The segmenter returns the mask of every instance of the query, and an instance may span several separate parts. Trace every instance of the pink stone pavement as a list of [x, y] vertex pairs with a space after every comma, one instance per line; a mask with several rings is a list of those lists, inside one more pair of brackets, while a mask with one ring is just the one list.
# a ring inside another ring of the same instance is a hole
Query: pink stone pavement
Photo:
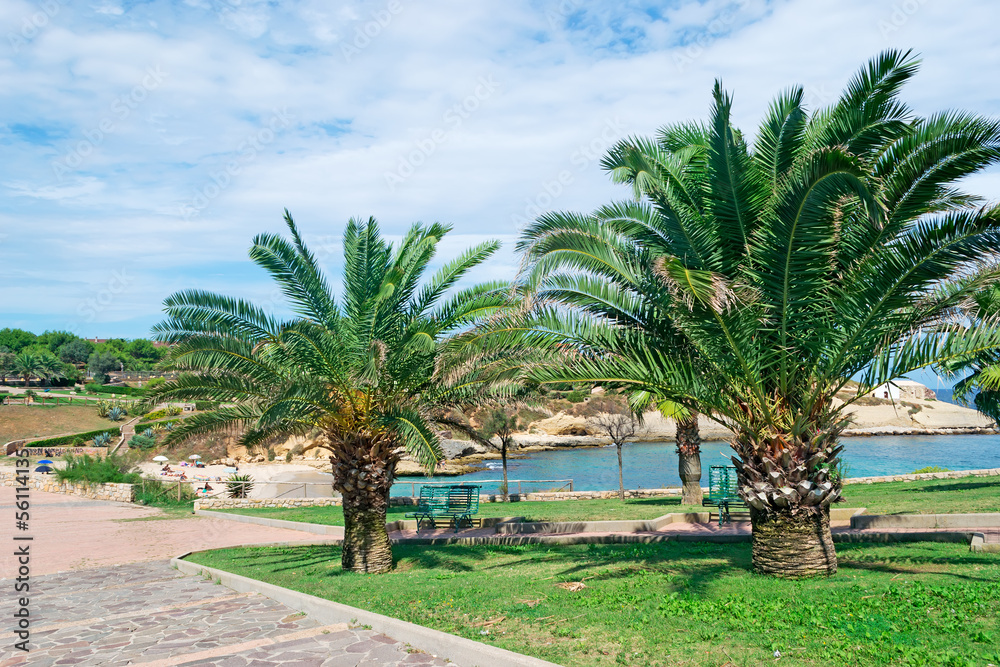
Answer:
[[[318, 535], [287, 529], [239, 523], [206, 517], [173, 518], [156, 509], [122, 503], [94, 500], [32, 490], [30, 500], [30, 530], [23, 534], [33, 536], [31, 551], [31, 572], [33, 576], [119, 564], [168, 559], [188, 551], [270, 542], [314, 542]], [[15, 488], [0, 486], [0, 525], [5, 536], [14, 532]], [[15, 575], [16, 565], [14, 558], [0, 558], [0, 578], [9, 578]]]

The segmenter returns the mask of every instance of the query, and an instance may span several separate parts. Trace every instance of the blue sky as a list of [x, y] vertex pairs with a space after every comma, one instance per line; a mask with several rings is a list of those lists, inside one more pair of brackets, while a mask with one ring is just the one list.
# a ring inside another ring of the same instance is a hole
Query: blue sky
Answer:
[[[376, 216], [388, 234], [398, 236], [414, 221], [445, 221], [455, 226], [442, 258], [485, 238], [500, 238], [506, 246], [475, 278], [513, 277], [518, 264], [510, 248], [523, 221], [545, 209], [588, 209], [626, 192], [611, 184], [596, 164], [601, 152], [621, 135], [650, 133], [662, 123], [706, 116], [712, 80], [719, 76], [736, 97], [736, 124], [752, 130], [773, 94], [793, 83], [803, 84], [813, 106], [831, 101], [860, 63], [887, 47], [914, 48], [924, 59], [923, 69], [904, 95], [920, 114], [951, 107], [1000, 116], [1000, 93], [994, 84], [1000, 53], [994, 30], [1000, 9], [985, 1], [765, 0], [589, 3], [578, 0], [511, 0], [501, 3], [382, 1], [177, 0], [5, 1], [0, 6], [0, 89], [5, 91], [0, 129], [0, 281], [0, 324], [33, 330], [68, 329], [89, 336], [143, 336], [160, 317], [162, 299], [179, 288], [202, 288], [281, 305], [265, 277], [245, 260], [252, 235], [281, 229], [281, 211], [287, 206], [334, 276], [339, 272], [339, 236], [349, 216]], [[970, 180], [969, 189], [994, 200], [1000, 198], [1000, 172], [995, 170]]]

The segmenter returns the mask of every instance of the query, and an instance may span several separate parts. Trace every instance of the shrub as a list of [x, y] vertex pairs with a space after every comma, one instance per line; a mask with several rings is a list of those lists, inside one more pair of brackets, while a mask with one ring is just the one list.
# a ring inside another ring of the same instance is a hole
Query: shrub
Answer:
[[915, 470], [910, 474], [936, 473], [941, 472], [951, 472], [950, 469], [937, 466], [930, 466]]
[[119, 406], [115, 406], [108, 409], [106, 417], [110, 420], [114, 422], [120, 421], [127, 415], [127, 411], [123, 407]]
[[141, 396], [147, 394], [145, 389], [126, 386], [110, 386], [93, 383], [89, 383], [85, 385], [86, 392], [101, 394], [130, 395], [136, 395]]
[[121, 429], [115, 428], [98, 430], [67, 435], [29, 442], [24, 446], [31, 447], [53, 447], [71, 445], [77, 437], [86, 440], [94, 438], [102, 434], [107, 434], [109, 439], [119, 434]]
[[292, 461], [292, 459], [293, 455], [291, 450], [290, 450], [286, 452], [285, 459], [286, 463], [288, 463]]
[[580, 403], [586, 400], [587, 395], [584, 391], [580, 390], [575, 390], [570, 392], [566, 395], [566, 399], [572, 403]]
[[168, 416], [177, 416], [183, 413], [183, 408], [176, 406], [169, 406], [165, 409]]
[[156, 442], [154, 437], [148, 437], [144, 435], [135, 435], [129, 440], [128, 444], [130, 448], [141, 449], [150, 449], [155, 446]]
[[219, 405], [219, 403], [215, 401], [196, 401], [195, 406], [196, 410], [201, 411], [205, 411], [212, 410], [216, 409]]
[[144, 437], [153, 438], [155, 437], [153, 429], [149, 428], [147, 428], [140, 434]]
[[254, 485], [252, 476], [247, 474], [241, 475], [233, 474], [225, 480], [227, 489], [227, 493], [230, 498], [246, 498], [252, 490]]
[[267, 450], [266, 454], [267, 456], [267, 460], [270, 462], [275, 460], [276, 455], [272, 447], [268, 447]]
[[111, 434], [106, 432], [99, 434], [93, 438], [93, 447], [107, 447], [110, 442], [111, 438]]
[[139, 504], [162, 507], [180, 507], [189, 505], [197, 495], [187, 483], [180, 483], [180, 500], [178, 500], [178, 483], [173, 483], [158, 479], [148, 478], [141, 478], [135, 485], [135, 502]]
[[166, 382], [165, 378], [159, 377], [157, 378], [152, 378], [145, 383], [144, 389], [151, 390], [156, 388], [162, 385]]
[[79, 457], [68, 454], [66, 458], [66, 468], [54, 470], [59, 481], [98, 483], [135, 483], [140, 479], [140, 475], [134, 471], [132, 463], [124, 457], [110, 455], [103, 457], [91, 457], [86, 454]]
[[161, 409], [159, 410], [153, 411], [145, 414], [140, 421], [140, 423], [161, 419], [168, 416], [168, 413], [166, 409]]

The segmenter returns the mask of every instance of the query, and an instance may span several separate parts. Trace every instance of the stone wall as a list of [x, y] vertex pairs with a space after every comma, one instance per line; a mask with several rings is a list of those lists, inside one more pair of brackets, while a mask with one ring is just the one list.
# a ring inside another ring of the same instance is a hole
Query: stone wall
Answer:
[[[91, 484], [80, 482], [60, 482], [55, 475], [36, 473], [28, 473], [29, 479], [29, 489], [52, 493], [60, 493], [94, 499], [127, 502], [134, 502], [135, 493], [132, 484]], [[16, 473], [13, 469], [0, 471], [0, 485], [12, 487], [20, 486], [16, 479]]]
[[[340, 506], [341, 498], [275, 498], [261, 499], [203, 498], [195, 501], [195, 509], [208, 510], [266, 508], [289, 508], [327, 506]], [[568, 491], [566, 492], [547, 492], [516, 494], [509, 494], [512, 502], [602, 499], [618, 498], [618, 491]], [[673, 489], [651, 489], [625, 490], [626, 498], [646, 498], [672, 496], [679, 496], [682, 491], [678, 488]], [[390, 506], [409, 506], [417, 504], [417, 498], [405, 496], [390, 497]], [[502, 502], [502, 496], [498, 494], [481, 494], [480, 503]]]
[[845, 484], [868, 484], [884, 482], [917, 481], [922, 480], [945, 479], [956, 479], [973, 476], [977, 477], [1000, 476], [1000, 468], [994, 469], [987, 469], [960, 471], [880, 476], [849, 478], [845, 480]]
[[31, 447], [29, 442], [27, 446], [22, 447], [20, 451], [26, 451], [28, 456], [57, 457], [61, 457], [67, 454], [72, 454], [78, 456], [85, 454], [92, 456], [97, 456], [104, 457], [108, 452], [108, 448], [102, 447], [69, 447], [63, 446], [41, 447]]

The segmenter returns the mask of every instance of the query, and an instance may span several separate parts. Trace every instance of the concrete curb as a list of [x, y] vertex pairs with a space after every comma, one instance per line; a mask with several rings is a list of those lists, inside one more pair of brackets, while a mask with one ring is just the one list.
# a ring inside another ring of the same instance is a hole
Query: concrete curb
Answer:
[[904, 528], [941, 528], [950, 529], [1000, 527], [1000, 513], [982, 513], [980, 514], [911, 514], [889, 515], [868, 515], [851, 517], [851, 529]]
[[1000, 553], [1000, 544], [985, 542], [985, 535], [982, 533], [973, 533], [971, 542], [970, 543], [970, 551], [978, 553], [987, 552]]
[[297, 610], [304, 612], [324, 624], [344, 623], [366, 625], [397, 640], [448, 659], [466, 667], [561, 667], [556, 664], [379, 614], [363, 610], [220, 570], [195, 564], [183, 559], [195, 552], [189, 552], [172, 559], [171, 564], [185, 574], [207, 576], [236, 592], [255, 592]]

